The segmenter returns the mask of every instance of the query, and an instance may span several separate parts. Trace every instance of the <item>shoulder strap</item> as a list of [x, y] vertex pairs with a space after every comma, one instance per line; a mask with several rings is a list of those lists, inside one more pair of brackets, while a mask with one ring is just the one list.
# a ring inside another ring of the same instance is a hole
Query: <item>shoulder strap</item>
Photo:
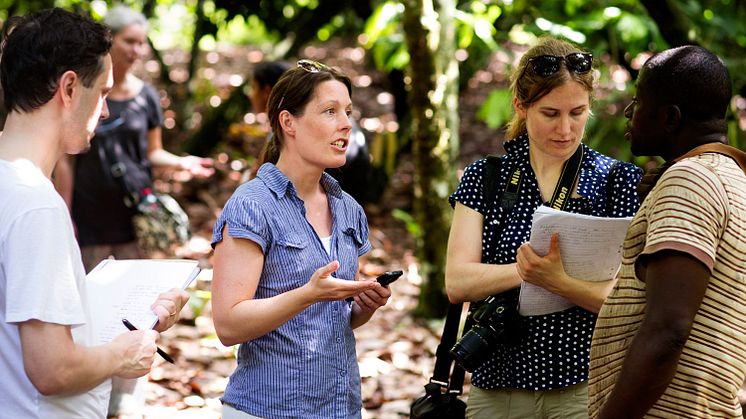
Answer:
[[431, 381], [436, 383], [444, 387], [448, 386], [451, 367], [453, 360], [450, 355], [450, 350], [456, 342], [461, 314], [462, 313], [463, 303], [450, 304], [443, 331], [440, 343], [436, 350], [436, 357], [434, 371]]
[[717, 142], [700, 145], [691, 150], [685, 154], [656, 168], [649, 170], [643, 177], [638, 186], [637, 190], [641, 203], [655, 185], [664, 172], [675, 163], [683, 159], [696, 156], [708, 152], [721, 154], [732, 157], [746, 175], [746, 153], [734, 147]]
[[735, 160], [744, 173], [746, 173], [746, 152], [726, 144], [720, 143], [709, 143], [697, 147], [691, 150], [682, 156], [675, 159], [675, 162], [679, 161], [685, 158], [691, 157], [710, 152], [728, 156]]
[[499, 180], [498, 178], [501, 165], [501, 157], [493, 155], [488, 155], [486, 158], [486, 166], [483, 181], [483, 194], [485, 199], [485, 203], [492, 203], [496, 197]]
[[578, 178], [583, 155], [583, 146], [580, 144], [573, 154], [564, 164], [562, 168], [561, 174], [549, 203], [552, 208], [559, 210], [564, 210], [568, 202], [568, 199]]

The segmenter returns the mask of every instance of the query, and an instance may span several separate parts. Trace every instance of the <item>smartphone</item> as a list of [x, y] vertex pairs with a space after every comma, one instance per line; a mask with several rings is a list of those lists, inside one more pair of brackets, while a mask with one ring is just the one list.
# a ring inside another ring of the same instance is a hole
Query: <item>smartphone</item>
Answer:
[[400, 277], [404, 273], [400, 270], [392, 271], [386, 272], [376, 278], [377, 281], [383, 286], [387, 286], [394, 281]]

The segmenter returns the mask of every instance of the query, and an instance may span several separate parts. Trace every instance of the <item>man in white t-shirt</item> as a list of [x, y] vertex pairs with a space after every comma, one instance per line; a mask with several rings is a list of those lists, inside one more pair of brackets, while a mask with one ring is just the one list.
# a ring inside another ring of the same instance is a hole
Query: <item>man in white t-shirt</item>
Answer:
[[[104, 100], [112, 85], [111, 60], [108, 53], [112, 41], [106, 28], [84, 17], [57, 8], [8, 20], [0, 54], [0, 81], [9, 114], [0, 139], [0, 321], [0, 418], [105, 418], [112, 376], [131, 378], [147, 375], [154, 360], [158, 333], [151, 330], [122, 333], [107, 345], [91, 346], [90, 316], [83, 283], [85, 275], [66, 204], [56, 192], [49, 178], [56, 162], [64, 153], [75, 154], [87, 150], [97, 122], [109, 114]], [[173, 290], [161, 295], [152, 307], [158, 318], [157, 331], [162, 331], [173, 325], [188, 297], [184, 291]]]

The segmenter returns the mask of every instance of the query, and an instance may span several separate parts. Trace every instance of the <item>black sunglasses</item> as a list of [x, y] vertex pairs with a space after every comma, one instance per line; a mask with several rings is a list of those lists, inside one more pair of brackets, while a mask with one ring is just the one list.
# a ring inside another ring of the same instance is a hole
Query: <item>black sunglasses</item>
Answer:
[[[331, 68], [324, 64], [313, 60], [306, 59], [302, 59], [297, 62], [297, 67], [302, 69], [309, 73], [317, 73], [323, 71], [332, 71]], [[283, 103], [286, 90], [278, 104], [278, 111], [281, 110], [282, 103]], [[292, 78], [288, 85], [292, 85], [293, 79]], [[296, 76], [293, 74], [293, 78]]]
[[562, 61], [564, 61], [568, 70], [578, 74], [584, 74], [589, 72], [592, 68], [593, 57], [591, 53], [583, 52], [576, 52], [565, 56], [545, 55], [541, 55], [529, 58], [527, 63], [523, 70], [521, 77], [522, 77], [529, 65], [534, 73], [542, 77], [548, 77], [556, 73], [560, 70]]

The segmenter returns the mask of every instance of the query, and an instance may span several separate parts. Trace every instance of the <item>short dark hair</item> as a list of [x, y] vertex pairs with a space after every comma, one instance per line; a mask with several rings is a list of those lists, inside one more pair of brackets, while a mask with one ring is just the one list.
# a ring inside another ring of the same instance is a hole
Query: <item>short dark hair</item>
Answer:
[[67, 71], [74, 71], [80, 78], [84, 87], [91, 87], [102, 71], [105, 57], [108, 53], [111, 46], [111, 36], [108, 29], [86, 17], [57, 8], [53, 8], [24, 16], [15, 16], [8, 20], [3, 31], [0, 47], [0, 82], [3, 88], [4, 103], [8, 111], [32, 112], [50, 101], [58, 87], [59, 78]]
[[348, 93], [352, 96], [352, 84], [350, 79], [342, 73], [330, 67], [324, 66], [322, 70], [314, 72], [310, 72], [299, 66], [285, 72], [280, 79], [271, 90], [267, 105], [269, 121], [272, 129], [272, 137], [265, 145], [260, 158], [262, 164], [268, 162], [274, 163], [278, 161], [284, 139], [279, 117], [282, 110], [286, 110], [296, 116], [302, 116], [306, 106], [314, 96], [317, 86], [323, 82], [333, 80], [343, 83], [347, 89]]
[[732, 96], [731, 80], [727, 68], [719, 57], [706, 49], [698, 46], [689, 45], [670, 49], [657, 54], [652, 57], [644, 63], [643, 84], [638, 79], [638, 86], [643, 85], [660, 105], [676, 105], [680, 110], [683, 117], [699, 120], [718, 119], [724, 119]]
[[283, 61], [266, 61], [258, 63], [254, 68], [253, 73], [253, 78], [259, 87], [269, 86], [271, 88], [275, 85], [282, 75], [284, 73], [291, 68], [290, 63]]

